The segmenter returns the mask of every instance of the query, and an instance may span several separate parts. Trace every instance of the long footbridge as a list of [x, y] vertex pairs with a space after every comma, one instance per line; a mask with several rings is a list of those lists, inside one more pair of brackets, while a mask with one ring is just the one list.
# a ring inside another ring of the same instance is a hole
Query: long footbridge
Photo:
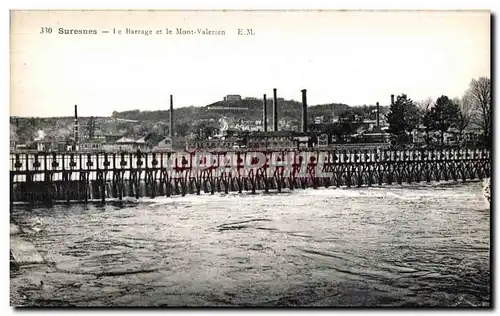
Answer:
[[354, 187], [453, 180], [466, 181], [489, 177], [491, 170], [491, 152], [487, 149], [449, 149], [441, 150], [292, 150], [245, 152], [185, 152], [167, 153], [143, 152], [111, 153], [46, 152], [10, 154], [10, 203], [27, 203], [82, 202], [120, 200], [129, 197], [137, 198], [193, 194], [207, 194], [237, 192], [277, 191], [324, 187]]

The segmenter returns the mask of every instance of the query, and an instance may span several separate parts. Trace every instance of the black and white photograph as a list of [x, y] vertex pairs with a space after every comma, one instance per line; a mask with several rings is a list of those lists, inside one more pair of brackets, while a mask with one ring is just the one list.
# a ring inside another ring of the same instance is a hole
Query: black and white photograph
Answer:
[[492, 12], [483, 10], [32, 10], [10, 10], [10, 140], [9, 165], [10, 207], [10, 306], [16, 308], [83, 307], [295, 308], [299, 307], [356, 308], [492, 308], [491, 228], [493, 135], [492, 94]]

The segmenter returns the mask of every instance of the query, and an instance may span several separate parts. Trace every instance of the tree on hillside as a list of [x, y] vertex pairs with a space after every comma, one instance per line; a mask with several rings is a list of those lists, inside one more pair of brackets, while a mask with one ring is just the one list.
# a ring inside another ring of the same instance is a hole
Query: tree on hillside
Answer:
[[471, 103], [471, 102], [464, 97], [462, 99], [456, 98], [452, 99], [454, 103], [458, 104], [459, 110], [458, 117], [456, 123], [456, 127], [459, 131], [459, 140], [462, 141], [463, 137], [463, 133], [466, 128], [470, 125], [472, 119], [473, 111], [473, 107]]
[[492, 119], [491, 96], [491, 83], [490, 78], [482, 77], [478, 79], [473, 79], [470, 84], [469, 88], [466, 92], [464, 97], [464, 101], [470, 104], [476, 114], [478, 122], [481, 127], [483, 131], [484, 142], [487, 146], [491, 146], [492, 134]]
[[340, 121], [349, 122], [354, 122], [355, 120], [355, 115], [356, 115], [354, 111], [350, 108], [349, 109], [342, 111], [339, 115], [339, 119]]
[[335, 135], [338, 140], [343, 144], [345, 136], [353, 134], [359, 126], [361, 124], [349, 121], [340, 121], [333, 124], [328, 132], [329, 132]]
[[376, 119], [376, 111], [377, 107], [374, 105], [362, 105], [364, 106], [358, 107], [360, 111], [362, 116], [367, 119], [374, 120]]
[[409, 133], [418, 126], [419, 119], [419, 115], [417, 107], [412, 100], [408, 98], [406, 94], [401, 94], [403, 95], [398, 96], [394, 103], [395, 104], [391, 104], [389, 112], [387, 115], [387, 120], [389, 124], [389, 128], [388, 131], [394, 136], [397, 143], [406, 143], [410, 141]]
[[441, 132], [441, 145], [444, 145], [444, 133], [448, 131], [449, 128], [456, 125], [459, 115], [459, 106], [446, 96], [443, 95], [437, 99], [434, 105], [431, 109], [429, 114], [431, 122], [431, 126], [432, 130]]
[[426, 99], [425, 100], [416, 102], [416, 105], [418, 109], [420, 117], [420, 124], [424, 125], [425, 131], [425, 135], [426, 145], [429, 146], [430, 144], [430, 140], [431, 120], [430, 113], [432, 106], [434, 102], [433, 101], [430, 97]]
[[[353, 122], [362, 122], [365, 114], [361, 108], [353, 107], [352, 107], [342, 111], [339, 115], [339, 119], [340, 121]], [[357, 121], [356, 117], [357, 115], [358, 119]]]
[[181, 122], [179, 123], [174, 123], [174, 136], [181, 137], [185, 137], [188, 133], [190, 129], [191, 125], [185, 122]]

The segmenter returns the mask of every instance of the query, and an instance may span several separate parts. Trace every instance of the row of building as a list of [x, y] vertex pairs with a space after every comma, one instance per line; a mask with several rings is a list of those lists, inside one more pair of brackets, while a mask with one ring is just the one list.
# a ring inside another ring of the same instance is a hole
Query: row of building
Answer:
[[[79, 128], [77, 110], [75, 105], [74, 136], [69, 139], [58, 137], [39, 137], [29, 144], [16, 144], [16, 139], [11, 137], [11, 150], [66, 151], [96, 151], [115, 152], [128, 151], [215, 150], [248, 149], [248, 150], [310, 148], [322, 148], [343, 146], [351, 144], [360, 147], [376, 146], [381, 147], [388, 147], [391, 142], [391, 135], [387, 132], [388, 126], [377, 102], [375, 112], [376, 120], [366, 120], [360, 117], [336, 118], [331, 122], [325, 122], [324, 117], [316, 117], [313, 124], [308, 123], [306, 90], [302, 90], [302, 110], [301, 117], [289, 125], [279, 126], [278, 110], [279, 100], [275, 89], [273, 89], [273, 105], [272, 112], [268, 118], [266, 102], [263, 102], [262, 115], [262, 120], [251, 122], [241, 120], [230, 128], [228, 122], [222, 119], [220, 128], [213, 133], [205, 135], [204, 130], [200, 131], [202, 136], [189, 140], [174, 136], [173, 129], [173, 97], [170, 98], [170, 108], [169, 137], [153, 132], [136, 139], [129, 138], [119, 135], [99, 135], [86, 139], [79, 139]], [[447, 145], [465, 141], [474, 142], [479, 135], [476, 131], [460, 133], [452, 129], [443, 135], [437, 135]], [[428, 136], [423, 128], [416, 128], [410, 135], [413, 144], [427, 144], [429, 137], [436, 138], [434, 134]], [[242, 100], [239, 95], [227, 95], [224, 100], [228, 102]], [[391, 95], [391, 103], [395, 96]]]
[[63, 136], [55, 137], [49, 136], [38, 139], [28, 143], [23, 144], [19, 143], [17, 137], [11, 137], [10, 142], [10, 151], [41, 151], [45, 152], [60, 151], [71, 151], [90, 152], [97, 151], [110, 152], [133, 151], [139, 150], [144, 151], [167, 151], [172, 150], [172, 139], [155, 133], [151, 133], [147, 135], [136, 139], [134, 139], [118, 135], [100, 135], [90, 139], [81, 140], [75, 143], [73, 138], [69, 139]]

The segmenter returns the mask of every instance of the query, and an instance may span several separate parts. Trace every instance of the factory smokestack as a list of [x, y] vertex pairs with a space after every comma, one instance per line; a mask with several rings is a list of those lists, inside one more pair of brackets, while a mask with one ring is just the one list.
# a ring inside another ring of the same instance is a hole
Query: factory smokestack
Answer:
[[273, 90], [273, 127], [274, 131], [278, 131], [278, 105], [277, 94], [277, 90], [275, 87]]
[[379, 102], [377, 102], [376, 105], [376, 115], [377, 127], [380, 127], [380, 113]]
[[391, 105], [395, 104], [394, 103], [394, 94], [391, 94]]
[[77, 105], [75, 105], [74, 108], [74, 150], [76, 150], [78, 149], [79, 133], [79, 127], [78, 118]]
[[266, 132], [267, 132], [267, 103], [266, 94], [264, 94], [263, 97], [263, 131]]
[[301, 90], [302, 94], [302, 131], [303, 133], [307, 133], [308, 129], [307, 124], [307, 97], [306, 93], [307, 91], [308, 90], [305, 89]]
[[173, 95], [170, 95], [170, 115], [169, 120], [170, 118], [169, 131], [169, 136], [172, 140], [173, 134], [174, 136], [173, 131], [174, 126], [173, 123]]

